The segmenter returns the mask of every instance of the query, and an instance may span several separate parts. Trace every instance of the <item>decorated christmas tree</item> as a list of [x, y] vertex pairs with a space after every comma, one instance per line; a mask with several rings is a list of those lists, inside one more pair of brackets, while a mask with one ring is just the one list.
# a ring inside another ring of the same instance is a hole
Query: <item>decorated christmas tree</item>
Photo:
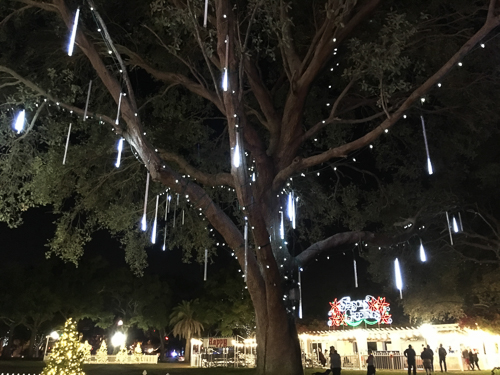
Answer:
[[125, 363], [129, 362], [130, 359], [128, 354], [128, 350], [126, 346], [127, 345], [123, 345], [118, 353], [116, 357], [116, 361], [120, 363]]
[[134, 361], [137, 362], [141, 362], [141, 359], [143, 355], [142, 351], [141, 344], [142, 343], [138, 342], [134, 350]]
[[99, 349], [96, 354], [96, 361], [99, 363], [104, 363], [108, 362], [108, 356], [107, 345], [105, 340], [103, 340], [101, 345]]
[[84, 363], [89, 363], [91, 359], [91, 354], [92, 346], [87, 342], [89, 341], [85, 341], [85, 343], [81, 343], [80, 345], [80, 349], [82, 353]]
[[80, 347], [76, 326], [76, 322], [70, 318], [66, 321], [63, 333], [55, 345], [49, 361], [40, 375], [85, 375], [82, 366], [84, 359], [84, 354]]

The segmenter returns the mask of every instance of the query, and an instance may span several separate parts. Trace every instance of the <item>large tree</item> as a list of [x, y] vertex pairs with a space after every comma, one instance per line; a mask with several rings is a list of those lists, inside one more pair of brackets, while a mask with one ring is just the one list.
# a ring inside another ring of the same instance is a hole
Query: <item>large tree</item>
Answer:
[[[425, 160], [416, 106], [500, 23], [498, 0], [457, 2], [439, 1], [421, 15], [422, 2], [379, 0], [269, 1], [209, 1], [207, 27], [203, 27], [204, 1], [183, 0], [115, 3], [89, 1], [81, 10], [75, 57], [63, 57], [62, 47], [72, 28], [77, 2], [61, 0], [11, 0], [0, 4], [2, 49], [0, 88], [7, 104], [2, 106], [0, 218], [13, 226], [20, 223], [20, 213], [32, 206], [51, 204], [59, 217], [49, 253], [77, 262], [93, 231], [104, 227], [123, 241], [128, 262], [138, 271], [146, 264], [144, 251], [148, 238], [141, 234], [139, 226], [146, 173], [145, 166], [152, 179], [151, 192], [173, 194], [172, 211], [176, 209], [176, 226], [169, 214], [168, 248], [182, 246], [188, 255], [202, 259], [205, 247], [213, 257], [219, 244], [230, 246], [246, 276], [246, 284], [256, 312], [258, 367], [260, 374], [302, 374], [300, 350], [294, 323], [297, 306], [297, 271], [321, 253], [363, 241], [376, 247], [402, 242], [414, 235], [421, 201], [432, 201], [418, 161]], [[297, 229], [280, 223], [291, 191], [299, 198]], [[112, 170], [115, 135], [122, 136], [131, 147], [119, 170]], [[17, 136], [8, 128], [16, 109], [23, 107], [28, 112], [28, 129]], [[374, 143], [373, 170], [362, 172], [355, 158]], [[62, 166], [66, 131], [70, 122], [74, 124], [66, 166]], [[89, 78], [93, 80], [87, 121], [82, 121]], [[393, 127], [406, 113], [418, 119], [403, 127]], [[245, 253], [244, 222], [249, 221], [250, 249]], [[154, 216], [154, 199], [149, 200], [148, 218]], [[400, 227], [386, 224], [401, 222], [401, 217], [411, 217]], [[440, 45], [439, 53], [429, 43]], [[409, 166], [408, 155], [416, 156]]]

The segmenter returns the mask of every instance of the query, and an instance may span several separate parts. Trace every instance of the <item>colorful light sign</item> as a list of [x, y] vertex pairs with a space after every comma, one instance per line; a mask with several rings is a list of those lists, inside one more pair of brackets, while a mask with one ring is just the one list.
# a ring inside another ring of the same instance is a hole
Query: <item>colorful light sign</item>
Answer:
[[379, 324], [391, 324], [392, 322], [391, 314], [389, 314], [390, 308], [384, 297], [380, 297], [376, 298], [370, 295], [367, 295], [364, 300], [353, 300], [349, 297], [344, 297], [339, 300], [336, 299], [332, 302], [330, 302], [331, 308], [328, 314], [329, 316], [328, 325], [337, 327], [342, 325], [357, 326], [363, 322], [370, 325]]

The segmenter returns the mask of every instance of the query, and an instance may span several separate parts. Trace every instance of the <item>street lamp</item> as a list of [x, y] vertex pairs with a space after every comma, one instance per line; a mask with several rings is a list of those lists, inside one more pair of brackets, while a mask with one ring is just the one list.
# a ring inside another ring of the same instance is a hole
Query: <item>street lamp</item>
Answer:
[[126, 336], [121, 332], [116, 332], [112, 338], [111, 341], [113, 346], [118, 347], [120, 347], [125, 344], [125, 342]]
[[59, 339], [59, 334], [55, 331], [54, 331], [50, 333], [51, 334], [46, 336], [47, 342], [46, 340], [46, 345], [44, 353], [44, 359], [47, 353], [48, 345], [50, 337], [51, 338], [55, 341]]

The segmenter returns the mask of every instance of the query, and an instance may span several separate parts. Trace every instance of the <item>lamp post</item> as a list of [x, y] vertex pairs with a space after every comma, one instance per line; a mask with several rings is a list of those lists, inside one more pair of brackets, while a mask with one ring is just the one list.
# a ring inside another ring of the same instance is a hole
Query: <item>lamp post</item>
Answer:
[[46, 357], [48, 348], [49, 339], [52, 338], [54, 341], [59, 339], [59, 334], [55, 331], [53, 331], [53, 332], [46, 336], [46, 345], [44, 353], [44, 358]]

